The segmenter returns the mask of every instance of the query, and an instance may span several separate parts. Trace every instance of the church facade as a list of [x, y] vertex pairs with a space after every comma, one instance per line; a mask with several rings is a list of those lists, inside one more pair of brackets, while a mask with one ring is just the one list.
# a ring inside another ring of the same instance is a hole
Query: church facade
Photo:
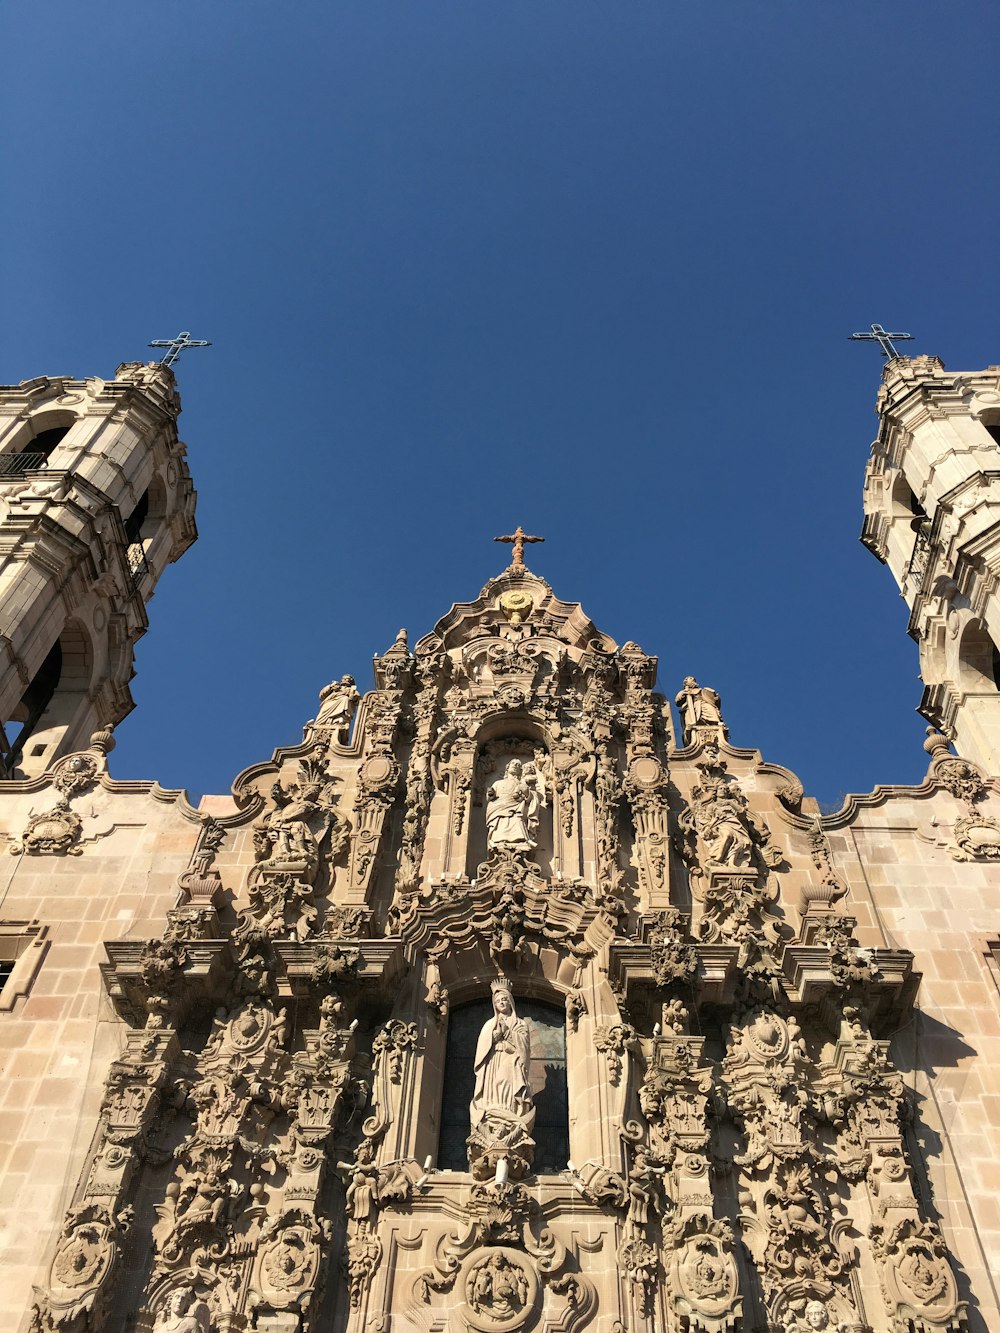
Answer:
[[362, 695], [349, 675], [325, 687], [300, 744], [277, 750], [194, 810], [181, 792], [111, 777], [108, 759], [150, 587], [193, 538], [193, 494], [175, 424], [180, 402], [168, 368], [123, 365], [114, 381], [37, 380], [0, 393], [5, 674], [0, 1024], [0, 1327], [21, 1333], [335, 1333], [805, 1333], [986, 1333], [1000, 1327], [994, 1275], [1000, 1270], [1000, 767], [997, 609], [1000, 371], [951, 376], [931, 357], [888, 364], [865, 491], [865, 543], [893, 569], [910, 606], [926, 684], [927, 776], [919, 787], [879, 787], [823, 817], [788, 769], [732, 742], [719, 695], [689, 676], [658, 693], [656, 656], [612, 637], [527, 567], [519, 528], [508, 567], [418, 637], [401, 631], [375, 661], [375, 687]]

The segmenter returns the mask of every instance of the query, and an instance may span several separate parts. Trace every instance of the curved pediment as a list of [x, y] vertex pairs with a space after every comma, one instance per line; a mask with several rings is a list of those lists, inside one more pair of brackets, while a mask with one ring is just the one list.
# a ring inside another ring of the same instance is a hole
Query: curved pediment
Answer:
[[486, 584], [475, 600], [457, 603], [438, 621], [432, 633], [424, 637], [417, 646], [417, 652], [432, 651], [438, 644], [450, 652], [484, 636], [494, 636], [506, 629], [504, 637], [522, 640], [548, 635], [581, 652], [614, 653], [618, 647], [615, 640], [597, 629], [579, 604], [558, 599], [547, 582], [530, 571], [510, 568]]

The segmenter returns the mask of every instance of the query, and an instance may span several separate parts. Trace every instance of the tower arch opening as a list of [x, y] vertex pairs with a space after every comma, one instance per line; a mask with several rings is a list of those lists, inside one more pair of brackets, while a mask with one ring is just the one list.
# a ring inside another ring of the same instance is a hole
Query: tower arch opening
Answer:
[[167, 493], [165, 484], [159, 473], [155, 473], [146, 489], [140, 496], [133, 509], [123, 520], [126, 538], [126, 556], [133, 579], [138, 584], [149, 571], [147, 557], [151, 547], [161, 529], [167, 510]]
[[966, 626], [961, 637], [959, 651], [959, 685], [966, 693], [980, 693], [1000, 690], [1000, 651], [982, 620], [970, 620]]
[[71, 414], [48, 412], [29, 421], [26, 430], [0, 454], [0, 476], [17, 476], [29, 471], [45, 467], [50, 456], [68, 433], [75, 421]]
[[890, 502], [893, 517], [906, 517], [924, 522], [928, 517], [927, 512], [916, 495], [903, 472], [899, 471], [894, 478], [890, 492]]
[[83, 626], [71, 620], [65, 627], [46, 655], [18, 703], [0, 728], [3, 776], [7, 778], [32, 777], [43, 771], [54, 756], [59, 741], [74, 720], [81, 704], [87, 703], [93, 670], [93, 652], [90, 638]]

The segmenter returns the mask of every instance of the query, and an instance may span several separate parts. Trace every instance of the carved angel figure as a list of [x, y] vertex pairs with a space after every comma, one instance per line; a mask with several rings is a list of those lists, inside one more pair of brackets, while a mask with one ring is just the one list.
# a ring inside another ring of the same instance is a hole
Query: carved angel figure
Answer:
[[534, 764], [525, 764], [516, 758], [509, 761], [502, 777], [488, 789], [486, 815], [487, 845], [490, 850], [501, 848], [516, 851], [529, 851], [535, 849], [539, 806], [541, 802], [538, 777]]
[[478, 1038], [475, 1060], [475, 1087], [470, 1109], [471, 1127], [475, 1128], [487, 1113], [496, 1112], [519, 1121], [529, 1129], [534, 1117], [534, 1104], [528, 1080], [528, 1069], [530, 1058], [530, 1035], [526, 1022], [517, 1017], [511, 992], [507, 984], [501, 981], [493, 983], [493, 1002], [494, 1016], [485, 1023]]
[[171, 1294], [155, 1325], [155, 1333], [211, 1333], [210, 1325], [206, 1317], [203, 1304], [197, 1300], [197, 1293], [191, 1287], [184, 1287], [176, 1290]]
[[810, 1299], [799, 1316], [792, 1313], [785, 1324], [785, 1333], [817, 1333], [830, 1327], [830, 1316], [824, 1304], [819, 1299]]

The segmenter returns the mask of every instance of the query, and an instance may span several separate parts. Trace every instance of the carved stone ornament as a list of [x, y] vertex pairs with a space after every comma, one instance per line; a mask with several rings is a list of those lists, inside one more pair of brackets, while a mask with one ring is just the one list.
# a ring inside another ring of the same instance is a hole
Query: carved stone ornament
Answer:
[[315, 1287], [319, 1261], [319, 1243], [324, 1233], [312, 1214], [296, 1209], [285, 1213], [266, 1226], [262, 1232], [259, 1259], [258, 1281], [260, 1293], [271, 1307], [277, 1309], [291, 1307], [304, 1308]]
[[76, 845], [80, 838], [83, 826], [81, 819], [70, 807], [66, 796], [60, 795], [50, 809], [31, 814], [20, 840], [12, 843], [9, 850], [12, 855], [33, 854], [63, 854], [80, 855], [83, 850]]
[[100, 1311], [107, 1297], [109, 1280], [118, 1261], [123, 1230], [132, 1219], [129, 1213], [114, 1216], [103, 1206], [92, 1204], [71, 1210], [66, 1217], [54, 1259], [51, 1265], [48, 1290], [35, 1289], [36, 1299], [34, 1329], [49, 1331], [89, 1326], [89, 1320], [100, 1321]]
[[386, 1024], [375, 1037], [372, 1048], [373, 1055], [376, 1061], [383, 1069], [391, 1082], [398, 1083], [402, 1075], [403, 1055], [415, 1049], [417, 1038], [417, 1028], [415, 1023], [407, 1023], [400, 1021], [393, 1021]]
[[625, 1053], [638, 1051], [638, 1036], [634, 1028], [628, 1024], [616, 1024], [598, 1028], [595, 1034], [594, 1043], [596, 1049], [607, 1056], [609, 1074], [613, 1083], [617, 1085], [621, 1079]]
[[735, 1328], [742, 1312], [738, 1274], [732, 1248], [732, 1233], [729, 1224], [704, 1212], [689, 1214], [673, 1227], [671, 1237], [674, 1248], [669, 1261], [669, 1288], [673, 1295], [674, 1309], [691, 1333], [727, 1333]]
[[1000, 860], [1000, 822], [990, 816], [979, 814], [972, 814], [956, 821], [953, 827], [953, 835], [956, 846], [952, 850], [953, 857], [957, 860]]
[[980, 798], [984, 792], [985, 786], [981, 771], [971, 763], [962, 759], [953, 758], [944, 760], [936, 765], [934, 770], [936, 778], [944, 786], [957, 798], [972, 802]]
[[369, 1286], [380, 1265], [383, 1251], [381, 1243], [375, 1234], [365, 1229], [361, 1229], [352, 1236], [349, 1246], [347, 1263], [351, 1306], [356, 1309], [360, 1306], [363, 1293]]
[[925, 1330], [956, 1330], [965, 1323], [959, 1304], [956, 1281], [947, 1257], [947, 1251], [939, 1232], [932, 1224], [911, 1217], [898, 1222], [885, 1233], [881, 1227], [873, 1226], [871, 1234], [875, 1255], [883, 1261], [882, 1278], [887, 1310], [900, 1326]]
[[484, 1253], [480, 1251], [471, 1255], [467, 1264], [462, 1285], [466, 1303], [465, 1317], [470, 1325], [487, 1333], [511, 1333], [525, 1324], [533, 1312], [538, 1298], [538, 1280], [532, 1268], [516, 1250], [497, 1246]]
[[67, 798], [86, 790], [96, 782], [101, 767], [95, 755], [86, 752], [67, 756], [53, 767], [53, 785]]

